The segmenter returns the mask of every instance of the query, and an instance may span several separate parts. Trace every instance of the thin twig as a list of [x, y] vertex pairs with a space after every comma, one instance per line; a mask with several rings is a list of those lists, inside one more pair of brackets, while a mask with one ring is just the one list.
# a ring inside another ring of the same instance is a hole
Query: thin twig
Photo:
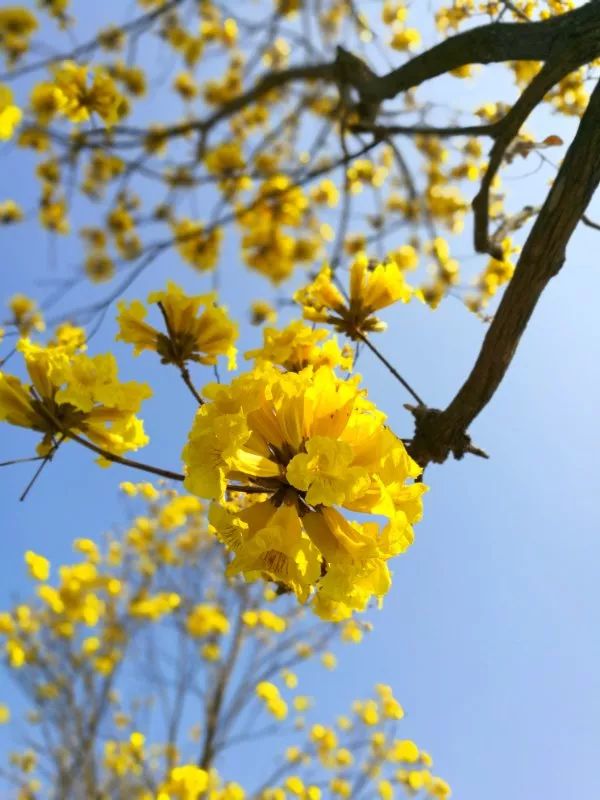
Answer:
[[[184, 361], [180, 361], [175, 363], [186, 386], [194, 397], [199, 405], [203, 405], [204, 401], [197, 391], [192, 382], [188, 367]], [[159, 301], [157, 304], [162, 314], [170, 341], [175, 345], [175, 335], [173, 330], [167, 313], [163, 303]]]
[[357, 332], [357, 335], [360, 339], [369, 349], [386, 367], [390, 372], [402, 385], [420, 405], [425, 406], [426, 404], [418, 394], [404, 378], [400, 374], [398, 371], [364, 334]]

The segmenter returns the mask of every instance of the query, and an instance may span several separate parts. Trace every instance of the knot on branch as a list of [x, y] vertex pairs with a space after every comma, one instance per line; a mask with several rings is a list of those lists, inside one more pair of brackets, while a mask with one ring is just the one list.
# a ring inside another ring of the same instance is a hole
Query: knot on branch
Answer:
[[375, 86], [378, 81], [378, 76], [368, 65], [364, 60], [342, 47], [338, 45], [336, 49], [336, 56], [335, 65], [337, 76], [339, 82], [353, 87], [364, 101], [368, 99], [374, 100], [378, 99], [374, 95]]
[[348, 102], [348, 89], [353, 89], [358, 96], [358, 101], [352, 108], [357, 114], [359, 122], [371, 124], [375, 122], [382, 100], [375, 94], [379, 81], [379, 76], [359, 57], [339, 46], [336, 50], [335, 71], [340, 90], [341, 99]]
[[408, 450], [412, 458], [423, 468], [430, 463], [444, 463], [451, 455], [458, 460], [469, 454], [484, 458], [489, 458], [487, 453], [473, 444], [469, 435], [464, 431], [455, 431], [448, 425], [444, 412], [438, 409], [433, 409], [423, 405], [408, 405], [404, 405], [412, 414], [415, 420], [415, 432]]

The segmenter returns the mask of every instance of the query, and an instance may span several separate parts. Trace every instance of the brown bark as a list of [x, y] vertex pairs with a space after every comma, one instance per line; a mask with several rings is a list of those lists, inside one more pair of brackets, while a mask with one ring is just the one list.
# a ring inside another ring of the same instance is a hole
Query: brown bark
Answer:
[[443, 463], [451, 453], [459, 458], [469, 451], [468, 427], [485, 407], [499, 386], [510, 364], [521, 337], [546, 286], [563, 266], [567, 245], [600, 182], [600, 83], [593, 93], [576, 135], [561, 166], [560, 170], [521, 253], [514, 275], [506, 290], [471, 373], [455, 397], [444, 411], [419, 407], [415, 409], [416, 429], [410, 452], [423, 467], [430, 462]]

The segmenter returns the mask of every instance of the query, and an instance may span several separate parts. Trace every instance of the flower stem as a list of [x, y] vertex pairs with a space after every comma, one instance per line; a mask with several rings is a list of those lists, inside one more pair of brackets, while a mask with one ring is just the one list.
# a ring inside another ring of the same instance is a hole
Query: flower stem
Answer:
[[403, 386], [411, 395], [419, 405], [426, 406], [426, 403], [422, 399], [406, 380], [405, 380], [391, 363], [387, 359], [364, 334], [357, 332], [359, 338], [390, 372]]

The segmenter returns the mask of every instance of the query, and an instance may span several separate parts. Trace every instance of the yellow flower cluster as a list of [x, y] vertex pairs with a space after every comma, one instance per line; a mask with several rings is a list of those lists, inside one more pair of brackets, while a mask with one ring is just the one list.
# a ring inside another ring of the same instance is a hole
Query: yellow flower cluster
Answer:
[[52, 81], [35, 84], [30, 97], [31, 109], [41, 124], [47, 124], [57, 115], [62, 114], [73, 123], [81, 123], [89, 120], [92, 114], [96, 113], [107, 126], [112, 126], [128, 114], [129, 108], [127, 100], [119, 91], [108, 71], [101, 67], [95, 67], [90, 84], [88, 76], [89, 68], [71, 61], [64, 61], [54, 72]]
[[40, 455], [51, 453], [62, 440], [72, 435], [80, 436], [111, 453], [120, 454], [143, 446], [148, 442], [141, 420], [135, 416], [144, 400], [152, 395], [147, 385], [134, 382], [122, 383], [118, 381], [116, 359], [110, 354], [91, 357], [77, 350], [81, 345], [81, 338], [69, 336], [65, 335], [53, 345], [43, 346], [32, 343], [29, 339], [21, 339], [17, 346], [23, 356], [31, 384], [26, 384], [15, 376], [0, 371], [0, 420], [16, 426], [33, 429], [44, 435], [38, 449]]
[[208, 172], [218, 178], [218, 186], [228, 198], [240, 191], [251, 188], [252, 180], [245, 174], [246, 163], [240, 142], [234, 140], [225, 142], [209, 151], [205, 156], [204, 161]]
[[288, 228], [298, 229], [304, 224], [310, 201], [303, 192], [288, 176], [277, 174], [268, 178], [260, 185], [256, 197], [247, 207], [238, 209], [238, 221], [243, 230], [242, 251], [245, 262], [252, 268], [265, 275], [272, 281], [277, 284], [290, 276], [297, 263], [313, 260], [320, 247], [320, 237], [312, 239], [296, 238], [287, 231]]
[[[356, 770], [368, 781], [369, 797], [378, 797], [382, 800], [394, 800], [397, 788], [404, 789], [409, 796], [417, 794], [427, 800], [448, 800], [451, 795], [450, 786], [442, 779], [429, 771], [433, 764], [431, 756], [410, 740], [395, 738], [395, 723], [403, 717], [403, 712], [390, 687], [382, 684], [375, 686], [375, 696], [367, 700], [354, 702], [352, 716], [339, 716], [336, 726], [328, 726], [318, 723], [311, 725], [307, 732], [307, 741], [305, 747], [293, 746], [286, 749], [286, 760], [298, 769], [298, 773], [287, 776], [279, 786], [271, 786], [260, 796], [261, 800], [284, 800], [288, 797], [319, 800], [326, 797], [352, 799], [356, 790], [354, 774]], [[307, 783], [300, 773], [301, 768], [308, 768], [314, 774], [315, 761], [332, 776], [321, 786], [327, 786], [325, 795], [318, 785]], [[279, 691], [275, 685], [262, 682], [255, 689], [267, 705], [271, 698], [279, 698]], [[366, 753], [362, 753], [356, 740], [366, 742]], [[293, 702], [298, 710], [307, 708], [306, 704]], [[299, 695], [295, 700], [305, 700]]]
[[15, 294], [9, 301], [8, 306], [11, 313], [11, 318], [9, 324], [15, 326], [21, 336], [26, 336], [33, 331], [42, 332], [46, 329], [42, 313], [39, 310], [35, 300], [23, 294]]
[[434, 278], [431, 282], [422, 287], [423, 296], [428, 305], [434, 309], [439, 305], [449, 288], [459, 282], [459, 273], [460, 267], [458, 261], [452, 257], [449, 245], [446, 239], [437, 236], [432, 242], [427, 243], [426, 250], [432, 256], [433, 262], [430, 268]]
[[195, 637], [203, 637], [211, 635], [224, 635], [228, 633], [229, 629], [229, 622], [222, 609], [217, 606], [209, 604], [198, 604], [190, 612], [186, 621], [186, 627], [189, 634]]
[[245, 355], [245, 359], [255, 359], [257, 364], [268, 363], [280, 366], [287, 370], [297, 372], [308, 366], [327, 366], [348, 371], [352, 370], [353, 354], [348, 347], [340, 348], [336, 338], [330, 337], [325, 330], [307, 326], [301, 320], [295, 320], [283, 329], [265, 328], [263, 332], [263, 344], [261, 348], [249, 351]]
[[276, 614], [269, 609], [249, 609], [243, 613], [242, 618], [245, 625], [250, 628], [263, 628], [266, 630], [277, 633], [281, 633], [285, 632], [288, 626], [285, 618]]
[[262, 681], [256, 687], [256, 694], [265, 704], [266, 709], [275, 719], [282, 720], [287, 717], [288, 709], [287, 703], [283, 699], [280, 694], [279, 690], [275, 684], [266, 681]]
[[274, 323], [277, 318], [277, 312], [270, 303], [264, 300], [255, 300], [251, 306], [251, 324], [257, 326], [267, 322]]
[[373, 313], [400, 301], [406, 303], [414, 296], [414, 292], [406, 282], [402, 271], [394, 261], [381, 263], [371, 262], [363, 252], [357, 256], [350, 268], [349, 295], [347, 299], [336, 283], [330, 266], [325, 266], [311, 283], [297, 291], [294, 298], [302, 307], [304, 318], [316, 322], [323, 322], [331, 325], [353, 339], [361, 339], [369, 332], [385, 330], [386, 325]]
[[148, 303], [159, 305], [167, 331], [161, 332], [146, 322], [147, 310], [139, 300], [131, 303], [119, 302], [118, 329], [117, 339], [133, 345], [135, 356], [146, 348], [160, 354], [162, 363], [181, 366], [190, 360], [206, 365], [216, 364], [219, 356], [227, 356], [230, 370], [235, 367], [236, 355], [235, 341], [237, 337], [237, 325], [230, 320], [226, 310], [215, 305], [216, 297], [214, 293], [195, 296], [187, 296], [179, 286], [169, 280], [166, 290], [153, 292], [148, 297]]
[[184, 218], [174, 223], [172, 227], [178, 252], [184, 261], [200, 271], [205, 271], [213, 269], [217, 263], [219, 255], [219, 249], [223, 234], [222, 228], [216, 226], [206, 232], [202, 223]]
[[[316, 592], [315, 610], [326, 618], [343, 618], [356, 609], [364, 609], [372, 595], [380, 598], [389, 590], [390, 576], [386, 561], [407, 548], [413, 539], [412, 524], [421, 516], [421, 496], [425, 488], [421, 483], [406, 483], [420, 475], [420, 468], [410, 459], [401, 441], [385, 426], [385, 417], [366, 397], [357, 380], [343, 381], [328, 367], [308, 367], [297, 373], [285, 373], [265, 364], [225, 385], [212, 384], [204, 389], [208, 402], [198, 410], [183, 456], [186, 467], [186, 487], [198, 496], [215, 499], [209, 516], [216, 535], [235, 555], [227, 570], [231, 576], [242, 572], [248, 580], [264, 577], [290, 589], [303, 601]], [[339, 512], [338, 505], [350, 511], [385, 516], [389, 520], [383, 528], [375, 522], [350, 522]], [[229, 491], [248, 493], [255, 503], [221, 505]]]
[[0, 51], [4, 52], [7, 63], [13, 66], [29, 49], [31, 37], [38, 28], [38, 22], [35, 16], [29, 9], [19, 6], [5, 6], [0, 9]]
[[503, 258], [499, 259], [491, 257], [477, 280], [475, 288], [477, 293], [468, 295], [465, 302], [472, 312], [480, 313], [503, 285], [509, 282], [514, 272], [515, 266], [510, 257], [520, 248], [515, 247], [510, 238], [505, 238], [501, 244]]
[[19, 204], [9, 198], [8, 200], [0, 202], [0, 224], [7, 225], [21, 221], [23, 217], [23, 212]]

